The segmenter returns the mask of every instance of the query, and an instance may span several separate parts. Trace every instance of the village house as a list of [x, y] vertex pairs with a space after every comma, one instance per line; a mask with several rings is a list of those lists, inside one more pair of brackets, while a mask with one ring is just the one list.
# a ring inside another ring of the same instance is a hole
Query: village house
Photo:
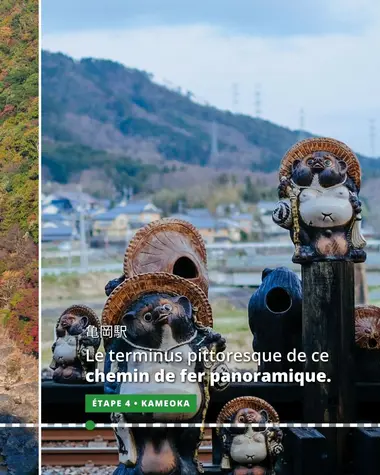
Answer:
[[237, 223], [226, 219], [219, 219], [214, 217], [206, 210], [198, 211], [200, 210], [189, 210], [184, 214], [175, 214], [170, 217], [180, 219], [190, 222], [194, 226], [195, 226], [200, 233], [207, 244], [210, 244], [220, 242], [238, 242], [241, 238], [240, 229]]
[[129, 240], [139, 228], [161, 218], [161, 210], [152, 203], [148, 201], [132, 201], [123, 206], [119, 206], [102, 213], [92, 215], [93, 224], [92, 229], [94, 238], [101, 237], [110, 242], [117, 242]]
[[44, 212], [51, 214], [86, 211], [96, 211], [104, 210], [103, 201], [99, 200], [84, 192], [62, 191], [58, 193], [44, 196], [42, 202]]
[[41, 237], [41, 242], [44, 243], [48, 242], [51, 243], [60, 243], [66, 241], [70, 241], [74, 237], [76, 233], [75, 229], [71, 226], [64, 224], [60, 222], [42, 222]]
[[252, 233], [254, 221], [253, 219], [253, 215], [249, 213], [236, 213], [238, 214], [233, 214], [229, 219], [238, 224], [239, 228], [243, 231], [248, 235]]
[[[73, 220], [72, 216], [55, 213], [49, 213], [43, 212], [47, 209], [43, 210], [41, 218], [41, 242], [44, 243], [48, 242], [51, 243], [56, 243], [64, 241], [70, 241], [76, 234], [75, 224]], [[49, 210], [49, 207], [46, 208]]]

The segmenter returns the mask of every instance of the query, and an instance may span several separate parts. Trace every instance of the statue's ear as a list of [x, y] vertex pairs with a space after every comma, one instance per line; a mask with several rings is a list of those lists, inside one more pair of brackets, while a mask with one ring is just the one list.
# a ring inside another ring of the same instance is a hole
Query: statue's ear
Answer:
[[83, 316], [80, 320], [80, 322], [83, 328], [86, 328], [88, 325], [89, 321], [87, 316]]
[[342, 160], [341, 159], [338, 163], [338, 164], [340, 168], [341, 173], [345, 173], [347, 171], [348, 167], [346, 162]]
[[301, 164], [301, 160], [297, 159], [293, 161], [292, 168], [294, 170]]
[[125, 325], [129, 322], [135, 317], [136, 313], [137, 312], [131, 311], [129, 311], [123, 315], [121, 322], [124, 326]]
[[269, 416], [266, 410], [263, 410], [259, 411], [259, 412], [262, 417], [263, 424], [264, 423], [268, 423], [269, 421]]
[[273, 269], [267, 268], [265, 268], [262, 272], [262, 280], [264, 280], [269, 274], [273, 272]]
[[172, 301], [183, 307], [187, 315], [191, 316], [192, 312], [192, 305], [189, 299], [185, 296], [176, 296], [178, 297], [173, 297]]
[[116, 279], [111, 280], [106, 284], [105, 289], [106, 296], [109, 296], [117, 286], [121, 284], [125, 279], [125, 277], [123, 274], [122, 276]]

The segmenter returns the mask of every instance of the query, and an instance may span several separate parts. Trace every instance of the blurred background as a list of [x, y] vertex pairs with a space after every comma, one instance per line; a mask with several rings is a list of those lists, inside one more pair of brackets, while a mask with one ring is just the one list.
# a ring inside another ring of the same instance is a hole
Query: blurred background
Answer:
[[137, 230], [157, 218], [171, 216], [188, 220], [198, 228], [207, 243], [215, 328], [228, 338], [228, 348], [250, 351], [252, 336], [248, 328], [247, 305], [265, 267], [287, 266], [297, 271], [301, 269], [290, 261], [294, 249], [287, 232], [272, 223], [271, 213], [277, 199], [278, 167], [284, 152], [298, 140], [315, 135], [328, 136], [344, 141], [359, 155], [363, 173], [362, 197], [364, 234], [368, 242], [367, 276], [361, 273], [358, 301], [380, 302], [380, 169], [377, 122], [380, 115], [379, 73], [380, 58], [375, 49], [380, 40], [380, 6], [376, 0], [348, 0], [274, 1], [226, 0], [190, 1], [161, 0], [159, 10], [155, 0], [90, 0], [74, 1], [44, 0], [42, 11], [43, 39], [42, 70], [42, 363], [45, 370], [50, 363], [55, 324], [62, 311], [73, 303], [87, 304], [100, 314], [105, 300], [104, 285], [122, 273], [123, 252]]

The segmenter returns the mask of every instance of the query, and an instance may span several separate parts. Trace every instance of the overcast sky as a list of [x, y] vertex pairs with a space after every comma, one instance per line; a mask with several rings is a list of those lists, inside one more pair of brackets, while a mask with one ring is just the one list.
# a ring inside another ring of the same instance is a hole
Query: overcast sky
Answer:
[[[262, 117], [276, 123], [295, 129], [300, 128], [300, 110], [304, 108], [304, 124], [308, 131], [342, 140], [359, 152], [371, 156], [370, 118], [377, 119], [377, 128], [380, 136], [380, 0], [201, 0], [42, 0], [43, 49], [63, 52], [75, 58], [88, 57], [112, 59], [129, 66], [153, 73], [158, 82], [168, 81], [194, 93], [197, 97], [218, 107], [253, 115], [255, 111], [255, 86], [260, 83]], [[380, 155], [380, 138], [375, 145], [376, 155]], [[233, 94], [233, 83], [238, 84], [238, 94]]]

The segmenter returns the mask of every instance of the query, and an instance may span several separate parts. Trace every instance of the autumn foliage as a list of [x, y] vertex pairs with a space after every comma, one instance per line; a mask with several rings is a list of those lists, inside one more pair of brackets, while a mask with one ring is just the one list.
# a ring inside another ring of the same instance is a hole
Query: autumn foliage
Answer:
[[38, 0], [1, 0], [0, 5], [0, 323], [6, 327], [10, 336], [19, 343], [22, 350], [28, 353], [37, 354], [38, 350], [38, 161]]

